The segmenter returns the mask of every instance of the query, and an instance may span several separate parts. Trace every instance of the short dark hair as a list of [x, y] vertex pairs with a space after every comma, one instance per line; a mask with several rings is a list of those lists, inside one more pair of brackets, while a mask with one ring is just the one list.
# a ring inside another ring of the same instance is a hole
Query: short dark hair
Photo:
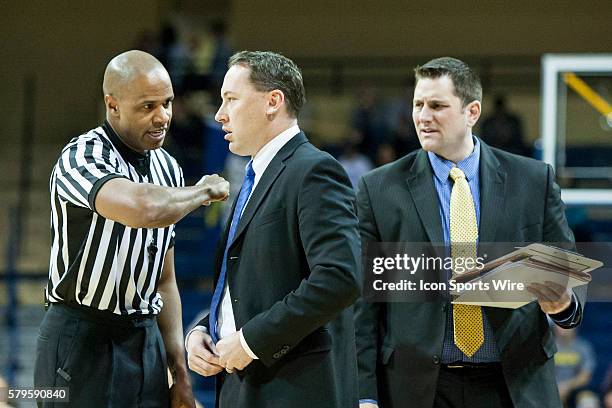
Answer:
[[461, 99], [463, 108], [475, 100], [482, 101], [482, 87], [480, 79], [476, 73], [464, 62], [458, 59], [450, 57], [439, 57], [431, 60], [421, 66], [415, 67], [415, 78], [417, 82], [423, 78], [438, 78], [444, 76], [450, 77], [453, 83], [455, 95]]
[[300, 110], [306, 101], [302, 75], [301, 71], [293, 61], [286, 57], [277, 53], [266, 51], [240, 51], [231, 56], [228, 62], [228, 68], [238, 64], [250, 68], [250, 80], [254, 86], [258, 91], [265, 92], [271, 91], [277, 89], [283, 92], [287, 105], [288, 113], [292, 116], [297, 118]]

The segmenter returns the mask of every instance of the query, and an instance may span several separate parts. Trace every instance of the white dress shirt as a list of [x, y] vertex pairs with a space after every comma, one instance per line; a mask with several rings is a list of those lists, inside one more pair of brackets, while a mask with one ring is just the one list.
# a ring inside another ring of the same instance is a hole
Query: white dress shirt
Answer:
[[[258, 153], [252, 159], [252, 166], [255, 173], [254, 185], [243, 209], [243, 213], [246, 208], [250, 199], [267, 167], [282, 147], [300, 132], [298, 125], [294, 125], [279, 134], [262, 147]], [[217, 333], [219, 334], [219, 340], [236, 331], [236, 326], [228, 283], [226, 279], [224, 291], [219, 308]], [[259, 359], [249, 347], [240, 329], [240, 340], [243, 347], [249, 356], [254, 359]], [[196, 326], [187, 334], [185, 342], [186, 344], [190, 334], [195, 330], [206, 331], [205, 326]]]

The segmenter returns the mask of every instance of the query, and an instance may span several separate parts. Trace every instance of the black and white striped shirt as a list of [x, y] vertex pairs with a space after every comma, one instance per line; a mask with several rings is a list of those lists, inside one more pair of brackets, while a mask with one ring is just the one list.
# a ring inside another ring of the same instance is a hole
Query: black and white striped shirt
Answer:
[[112, 178], [123, 177], [136, 182], [175, 187], [184, 185], [182, 171], [174, 158], [161, 148], [149, 152], [145, 155], [138, 154], [124, 145], [107, 122], [100, 126], [71, 140], [63, 150], [52, 172], [50, 180], [51, 202], [51, 252], [48, 284], [46, 290], [47, 300], [51, 302], [75, 303], [123, 315], [159, 313], [164, 303], [156, 290], [166, 253], [174, 242], [174, 225], [164, 228], [131, 228], [103, 217], [95, 211], [95, 197], [101, 186]]

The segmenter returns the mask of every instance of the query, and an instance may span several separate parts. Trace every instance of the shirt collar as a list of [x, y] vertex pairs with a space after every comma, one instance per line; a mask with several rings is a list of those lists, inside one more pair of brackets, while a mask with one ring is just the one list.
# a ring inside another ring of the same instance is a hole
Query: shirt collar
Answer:
[[269, 164], [281, 148], [296, 135], [301, 132], [298, 125], [294, 125], [279, 134], [262, 147], [252, 160], [253, 164], [253, 168], [256, 176], [256, 180], [258, 180], [264, 172]]
[[477, 176], [479, 168], [480, 152], [480, 143], [478, 138], [472, 135], [474, 143], [474, 149], [470, 155], [455, 165], [452, 161], [443, 158], [432, 152], [428, 152], [428, 157], [435, 175], [442, 184], [448, 182], [450, 171], [453, 167], [457, 167], [464, 172], [468, 182]]
[[126, 145], [120, 138], [106, 119], [102, 126], [112, 143], [119, 152], [123, 159], [130, 163], [137, 170], [140, 175], [145, 176], [148, 174], [150, 163], [150, 153], [148, 150], [144, 155], [133, 150]]

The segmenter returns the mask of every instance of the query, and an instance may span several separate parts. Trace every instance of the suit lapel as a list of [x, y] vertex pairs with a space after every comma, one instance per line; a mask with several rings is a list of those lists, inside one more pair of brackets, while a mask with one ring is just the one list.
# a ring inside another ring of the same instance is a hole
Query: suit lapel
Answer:
[[505, 187], [506, 173], [501, 170], [499, 162], [493, 153], [490, 147], [481, 140], [480, 177], [480, 209], [481, 207], [479, 242], [486, 243], [494, 242], [501, 215], [505, 213], [504, 208]]
[[275, 156], [267, 167], [257, 185], [252, 193], [238, 225], [238, 228], [234, 237], [232, 244], [237, 241], [255, 215], [260, 205], [266, 197], [267, 193], [284, 169], [286, 167], [284, 161], [292, 155], [298, 146], [308, 141], [303, 132], [300, 132], [286, 143]]
[[420, 219], [425, 229], [430, 242], [435, 243], [443, 243], [444, 241], [439, 209], [439, 203], [438, 198], [433, 181], [433, 175], [430, 166], [426, 151], [420, 150], [417, 155], [409, 173], [407, 181], [410, 194], [417, 210]]

